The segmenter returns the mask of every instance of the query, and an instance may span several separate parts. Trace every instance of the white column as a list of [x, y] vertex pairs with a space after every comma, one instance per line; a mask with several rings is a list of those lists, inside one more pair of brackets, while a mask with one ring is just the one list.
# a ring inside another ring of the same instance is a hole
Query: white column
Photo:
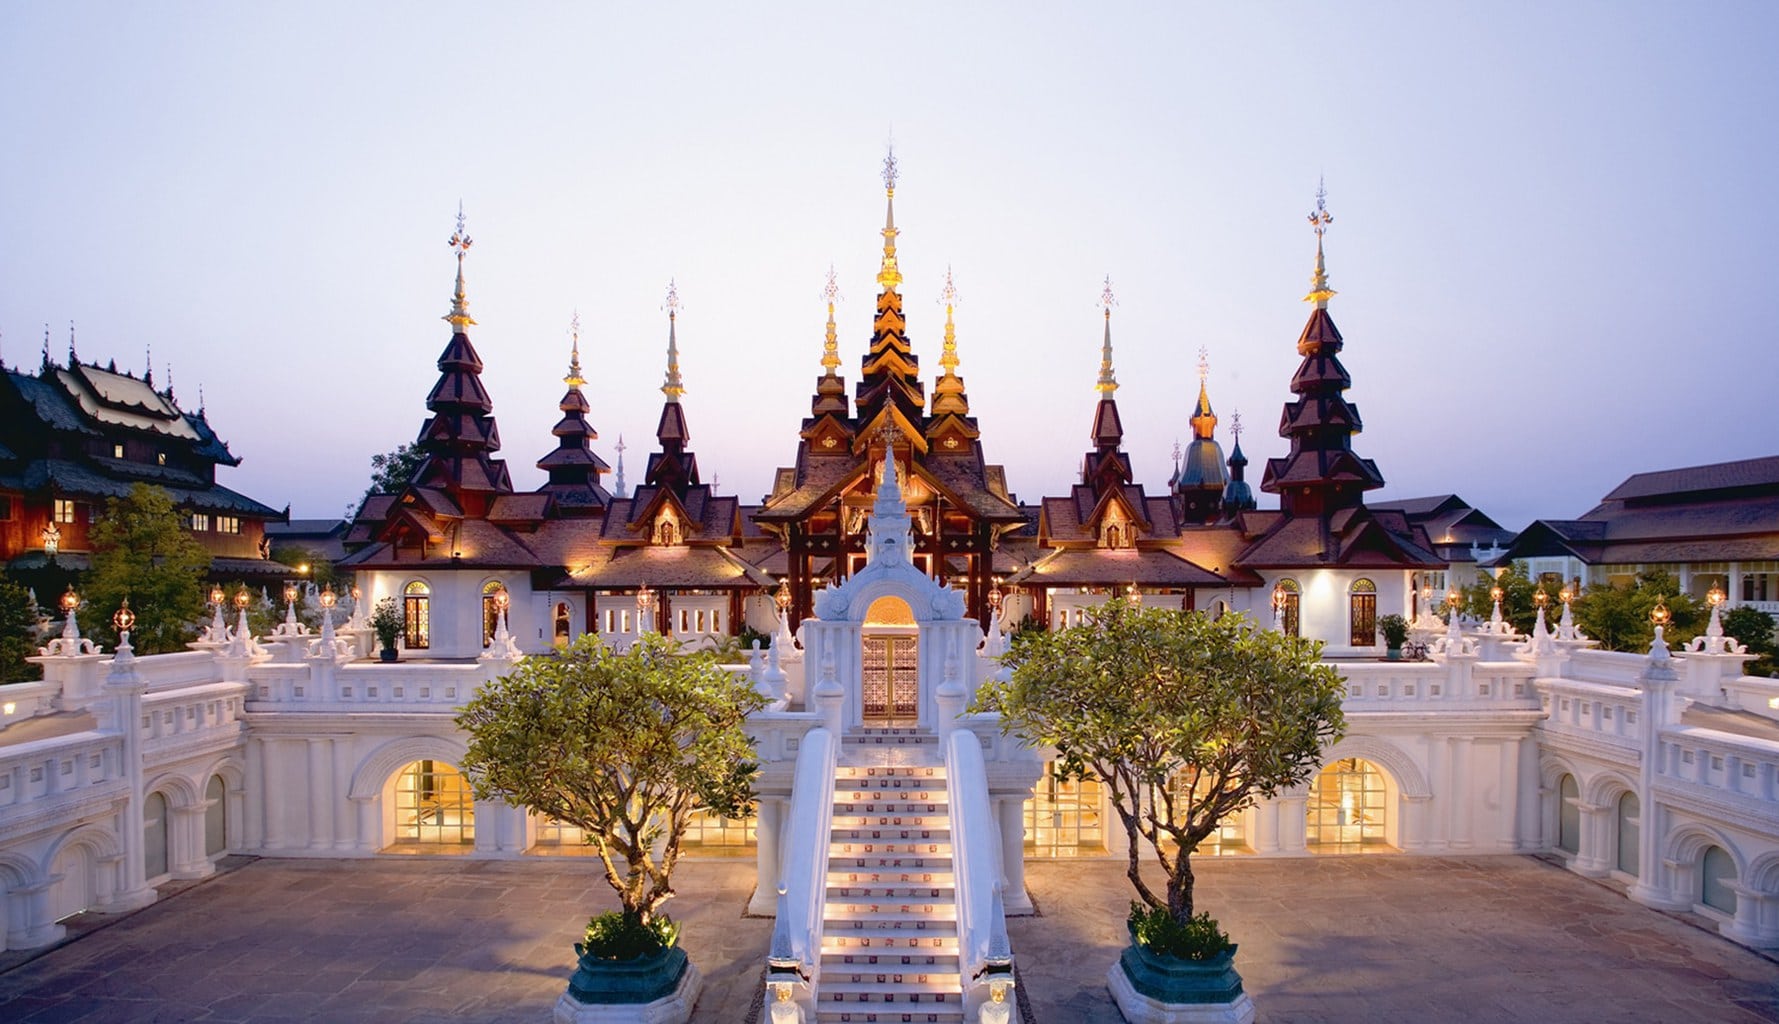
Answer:
[[192, 806], [167, 808], [170, 852], [170, 874], [177, 879], [193, 879], [206, 877], [214, 873], [215, 867], [204, 853], [204, 829], [206, 802], [202, 801]]
[[332, 739], [325, 737], [311, 737], [307, 739], [308, 833], [305, 845], [310, 849], [321, 850], [330, 849], [332, 845], [332, 816], [328, 807], [332, 788]]
[[1278, 819], [1279, 811], [1279, 798], [1257, 801], [1251, 820], [1253, 824], [1252, 833], [1249, 837], [1249, 845], [1257, 855], [1277, 854], [1280, 850]]
[[1464, 792], [1464, 787], [1470, 785], [1472, 741], [1469, 737], [1453, 737], [1448, 740], [1451, 747], [1451, 788], [1448, 801], [1450, 812], [1451, 848], [1455, 850], [1468, 850], [1473, 847], [1473, 807], [1479, 803], [1470, 793]]
[[327, 799], [332, 809], [333, 827], [333, 846], [336, 851], [351, 851], [357, 849], [354, 809], [352, 802], [347, 795], [351, 782], [353, 770], [353, 745], [337, 738], [331, 748], [333, 755], [333, 773]]
[[1432, 797], [1428, 795], [1404, 795], [1400, 802], [1402, 820], [1398, 832], [1400, 849], [1406, 853], [1426, 852], [1431, 847]]
[[1580, 816], [1579, 850], [1570, 865], [1571, 869], [1582, 875], [1590, 877], [1602, 877], [1608, 873], [1611, 863], [1605, 855], [1610, 831], [1610, 815], [1614, 808], [1608, 806], [1578, 801], [1577, 805]]
[[[240, 827], [240, 848], [244, 850], [262, 849], [265, 844], [265, 818], [263, 797], [266, 773], [264, 761], [263, 738], [249, 737], [246, 746], [246, 766], [242, 787], [242, 819]], [[250, 794], [256, 791], [262, 792], [262, 799], [252, 799]]]
[[1307, 843], [1307, 811], [1308, 791], [1280, 795], [1277, 799], [1277, 852], [1282, 855], [1300, 856], [1308, 854]]
[[[1024, 862], [1024, 795], [1001, 796], [994, 800], [1001, 842], [1003, 889], [1002, 893], [1005, 910], [1010, 914], [1032, 913], [1034, 908], [1025, 885]], [[953, 836], [953, 843], [961, 841], [963, 837]]]
[[761, 797], [758, 801], [756, 828], [756, 886], [748, 907], [749, 914], [771, 915], [776, 913], [776, 899], [780, 870], [780, 833], [783, 827], [784, 799], [777, 797]]
[[[1519, 814], [1519, 802], [1520, 792], [1518, 775], [1520, 758], [1520, 748], [1524, 740], [1517, 738], [1511, 738], [1501, 741], [1498, 753], [1498, 766], [1499, 774], [1497, 788], [1499, 795], [1496, 826], [1497, 833], [1496, 848], [1502, 852], [1514, 852], [1518, 847], [1516, 830]], [[1501, 685], [1509, 685], [1503, 681]]]
[[121, 664], [115, 659], [105, 686], [114, 703], [113, 714], [123, 738], [124, 773], [129, 785], [122, 812], [118, 815], [122, 856], [116, 879], [116, 887], [109, 897], [96, 900], [107, 912], [135, 909], [152, 904], [158, 898], [155, 890], [146, 884], [145, 868], [143, 792], [144, 776], [140, 721], [143, 707], [142, 695], [147, 682], [135, 671], [132, 660]]
[[9, 950], [31, 949], [49, 945], [63, 939], [66, 928], [51, 919], [50, 892], [55, 879], [47, 879], [39, 883], [15, 888], [10, 891], [12, 905], [11, 920], [5, 938], [5, 947]]

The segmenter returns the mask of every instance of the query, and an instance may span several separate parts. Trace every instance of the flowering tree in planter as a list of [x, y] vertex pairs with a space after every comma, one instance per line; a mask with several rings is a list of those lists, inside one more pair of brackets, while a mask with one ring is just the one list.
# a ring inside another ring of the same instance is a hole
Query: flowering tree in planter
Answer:
[[[641, 1002], [640, 998], [604, 999], [593, 987], [600, 962], [645, 958], [673, 947], [678, 932], [660, 908], [675, 895], [671, 881], [693, 813], [706, 809], [726, 817], [742, 817], [751, 809], [755, 753], [742, 723], [765, 702], [742, 674], [725, 671], [708, 655], [679, 656], [672, 640], [648, 633], [621, 655], [587, 634], [554, 656], [526, 658], [509, 674], [486, 684], [456, 719], [471, 737], [461, 766], [478, 799], [505, 801], [581, 829], [603, 866], [605, 878], [618, 895], [622, 910], [591, 921], [571, 992], [585, 1002]], [[645, 989], [619, 995], [649, 995]]]
[[[1131, 927], [1140, 945], [1187, 959], [1211, 958], [1230, 946], [1208, 915], [1195, 915], [1191, 855], [1227, 818], [1257, 801], [1308, 781], [1320, 764], [1322, 748], [1338, 739], [1343, 729], [1341, 676], [1319, 660], [1321, 644], [1260, 629], [1245, 615], [1226, 615], [1214, 621], [1200, 613], [1135, 607], [1116, 599], [1091, 611], [1083, 624], [1060, 630], [1019, 634], [1007, 658], [1011, 680], [985, 684], [972, 710], [1000, 712], [1004, 731], [1056, 752], [1056, 774], [1063, 779], [1099, 778], [1128, 840], [1128, 876], [1141, 902], [1132, 903]], [[1146, 851], [1167, 881], [1159, 893], [1141, 874]]]

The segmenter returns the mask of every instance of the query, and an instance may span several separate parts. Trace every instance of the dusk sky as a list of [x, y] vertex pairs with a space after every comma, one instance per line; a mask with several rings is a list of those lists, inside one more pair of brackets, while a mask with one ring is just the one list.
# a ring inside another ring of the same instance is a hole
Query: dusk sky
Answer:
[[838, 272], [843, 373], [854, 385], [870, 331], [884, 202], [878, 167], [892, 135], [901, 172], [896, 204], [909, 336], [931, 389], [944, 330], [938, 293], [948, 265], [956, 274], [958, 354], [987, 455], [1029, 503], [1075, 483], [1096, 397], [1102, 278], [1112, 277], [1119, 404], [1138, 480], [1159, 493], [1197, 391], [1197, 350], [1207, 347], [1221, 440], [1239, 408], [1255, 484], [1278, 436], [1315, 248], [1305, 217], [1325, 176], [1332, 306], [1366, 428], [1354, 447], [1381, 465], [1390, 498], [1455, 491], [1508, 526], [1580, 515], [1629, 473], [1779, 453], [1770, 422], [1779, 380], [1774, 328], [1779, 4], [1444, 4], [1042, 5], [0, 4], [0, 357], [34, 368], [49, 324], [51, 355], [64, 362], [73, 320], [81, 356], [167, 376], [245, 461], [221, 482], [298, 517], [339, 516], [366, 486], [371, 455], [415, 438], [444, 343], [454, 264], [446, 243], [461, 199], [475, 243], [465, 263], [473, 329], [516, 487], [541, 484], [576, 310], [600, 455], [624, 435], [629, 482], [639, 481], [660, 409], [667, 282], [677, 279], [686, 412], [704, 476], [751, 503], [791, 459], [820, 367], [826, 270]]

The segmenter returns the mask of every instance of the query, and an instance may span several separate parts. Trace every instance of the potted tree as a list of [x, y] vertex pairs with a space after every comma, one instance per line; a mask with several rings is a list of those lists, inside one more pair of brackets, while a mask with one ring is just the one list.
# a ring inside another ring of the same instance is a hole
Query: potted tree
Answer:
[[[984, 684], [972, 710], [999, 712], [1003, 731], [1055, 751], [1056, 774], [1063, 779], [1099, 778], [1127, 838], [1128, 875], [1137, 894], [1127, 921], [1133, 942], [1108, 973], [1108, 986], [1128, 1022], [1250, 1021], [1255, 1011], [1232, 964], [1236, 949], [1212, 918], [1194, 907], [1191, 855], [1227, 818], [1257, 800], [1306, 782], [1320, 763], [1322, 748], [1343, 732], [1341, 676], [1319, 660], [1321, 644], [1262, 629], [1244, 615], [1226, 615], [1214, 621], [1197, 612], [1135, 607], [1116, 600], [1093, 610], [1083, 624], [1059, 630], [1019, 634], [1004, 663], [1012, 667], [1011, 679]], [[1145, 854], [1166, 881], [1159, 891], [1143, 872]]]
[[396, 643], [403, 630], [403, 623], [400, 609], [395, 597], [384, 597], [374, 606], [370, 619], [370, 625], [379, 642], [379, 655], [382, 662], [395, 662], [398, 658]]
[[693, 814], [707, 809], [727, 817], [741, 817], [751, 808], [755, 753], [743, 727], [746, 717], [766, 704], [744, 675], [723, 670], [709, 654], [679, 656], [673, 640], [650, 632], [619, 654], [591, 635], [584, 635], [552, 658], [526, 658], [513, 672], [484, 686], [456, 718], [471, 738], [461, 766], [478, 799], [505, 801], [581, 829], [617, 894], [620, 910], [593, 917], [576, 949], [578, 965], [554, 1013], [557, 1022], [634, 1020], [671, 1024], [688, 1020], [701, 986], [700, 974], [677, 942], [679, 929], [660, 908], [675, 894], [670, 882]]
[[1388, 614], [1379, 618], [1377, 623], [1379, 631], [1383, 636], [1386, 644], [1386, 656], [1388, 660], [1401, 660], [1402, 649], [1409, 632], [1408, 621], [1400, 614]]

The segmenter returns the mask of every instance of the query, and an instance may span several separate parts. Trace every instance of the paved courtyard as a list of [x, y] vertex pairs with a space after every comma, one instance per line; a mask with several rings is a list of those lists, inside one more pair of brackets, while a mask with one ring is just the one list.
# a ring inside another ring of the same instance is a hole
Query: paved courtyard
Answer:
[[[365, 861], [258, 860], [121, 919], [92, 918], [78, 939], [32, 959], [0, 953], [0, 1021], [546, 1021], [570, 970], [571, 945], [589, 912], [614, 905], [592, 859], [564, 857], [492, 862], [449, 858], [389, 858]], [[1637, 906], [1591, 882], [1529, 858], [1352, 857], [1301, 860], [1205, 859], [1199, 871], [1200, 903], [1222, 919], [1242, 946], [1237, 962], [1267, 1024], [1358, 1021], [1721, 1022], [1779, 1021], [1779, 965], [1679, 921]], [[1029, 880], [1043, 917], [1013, 920], [1009, 929], [1037, 1024], [1116, 1022], [1102, 979], [1120, 948], [1128, 888], [1118, 862], [1033, 863]], [[683, 940], [708, 979], [696, 1021], [741, 1024], [757, 987], [772, 922], [742, 917], [752, 864], [732, 861], [685, 862], [672, 912], [685, 923]]]

